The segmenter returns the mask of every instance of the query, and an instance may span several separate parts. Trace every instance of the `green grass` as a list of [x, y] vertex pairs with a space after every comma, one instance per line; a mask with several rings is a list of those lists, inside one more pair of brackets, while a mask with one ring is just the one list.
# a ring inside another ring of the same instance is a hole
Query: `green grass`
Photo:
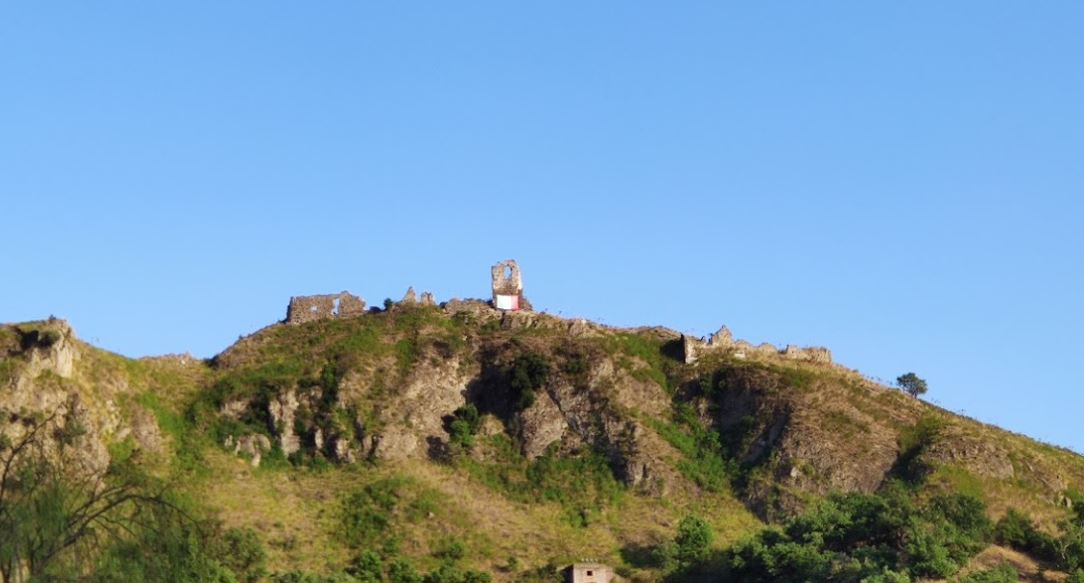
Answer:
[[677, 469], [687, 478], [709, 492], [730, 492], [731, 481], [737, 472], [736, 464], [726, 457], [719, 434], [713, 430], [704, 426], [687, 407], [679, 407], [675, 410], [674, 421], [666, 422], [655, 419], [647, 419], [648, 423], [661, 437], [682, 454], [684, 458], [678, 464]]
[[532, 461], [527, 461], [505, 435], [491, 436], [486, 441], [493, 454], [490, 460], [484, 462], [469, 458], [459, 459], [456, 463], [480, 483], [511, 500], [524, 503], [553, 502], [564, 507], [567, 521], [574, 526], [586, 526], [596, 520], [602, 511], [619, 503], [627, 490], [615, 477], [604, 456], [595, 451], [585, 451], [575, 455], [560, 456], [552, 446], [544, 455]]
[[0, 386], [4, 385], [13, 380], [22, 368], [23, 364], [20, 360], [14, 357], [0, 357]]
[[[653, 382], [670, 392], [674, 391], [669, 373], [679, 364], [670, 357], [664, 354], [665, 343], [661, 340], [634, 333], [620, 332], [606, 337], [601, 341], [604, 351], [612, 356], [618, 356], [617, 361], [618, 365], [629, 371], [630, 375], [638, 380], [646, 382]], [[640, 359], [646, 366], [636, 367], [629, 358]], [[621, 359], [619, 355], [626, 357]]]

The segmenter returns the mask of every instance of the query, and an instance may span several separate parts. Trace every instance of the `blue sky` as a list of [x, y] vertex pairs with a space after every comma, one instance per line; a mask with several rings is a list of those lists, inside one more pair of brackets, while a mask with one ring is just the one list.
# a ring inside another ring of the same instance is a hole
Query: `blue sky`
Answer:
[[443, 299], [486, 295], [489, 264], [511, 256], [521, 261], [528, 295], [539, 309], [621, 325], [660, 324], [704, 335], [724, 324], [749, 341], [829, 346], [841, 363], [888, 380], [912, 369], [931, 383], [930, 399], [983, 420], [1084, 451], [1081, 432], [1084, 266], [1084, 3], [984, 2], [557, 2], [537, 3], [9, 2], [0, 7], [0, 211], [5, 237], [0, 322], [63, 316], [89, 341], [130, 356], [186, 351], [209, 357], [243, 335], [283, 317], [289, 295], [352, 290], [375, 304], [414, 285]]

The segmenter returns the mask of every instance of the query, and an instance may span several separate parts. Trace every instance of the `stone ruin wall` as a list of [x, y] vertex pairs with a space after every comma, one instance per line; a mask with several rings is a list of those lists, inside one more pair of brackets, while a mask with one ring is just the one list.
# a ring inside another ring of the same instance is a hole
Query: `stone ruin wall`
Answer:
[[518, 296], [519, 309], [530, 311], [532, 308], [530, 303], [523, 294], [523, 283], [520, 268], [515, 260], [509, 259], [491, 266], [492, 304], [496, 308], [498, 295]]
[[325, 319], [356, 316], [365, 313], [367, 303], [361, 298], [344, 291], [338, 294], [334, 294], [303, 296], [295, 296], [290, 298], [286, 319], [287, 323], [296, 324]]
[[521, 273], [517, 263], [511, 259], [499, 262], [491, 267], [492, 291], [492, 299], [495, 303], [497, 295], [512, 295], [519, 296], [522, 294], [523, 286]]
[[737, 358], [762, 357], [776, 357], [789, 360], [828, 364], [832, 364], [832, 354], [828, 348], [820, 347], [801, 347], [794, 345], [788, 345], [782, 350], [769, 343], [763, 343], [758, 346], [743, 340], [735, 341], [727, 326], [722, 326], [720, 330], [710, 336], [707, 342], [700, 338], [685, 335], [681, 336], [683, 357], [686, 364], [693, 364], [702, 354], [720, 351], [729, 351]]

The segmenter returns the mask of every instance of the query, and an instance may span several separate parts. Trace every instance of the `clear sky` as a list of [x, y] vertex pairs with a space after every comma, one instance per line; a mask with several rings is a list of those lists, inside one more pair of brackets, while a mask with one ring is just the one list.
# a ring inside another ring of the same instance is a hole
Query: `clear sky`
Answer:
[[0, 322], [64, 316], [86, 340], [130, 356], [176, 352], [212, 356], [237, 338], [283, 317], [289, 296], [351, 289], [375, 305], [412, 285], [439, 298], [486, 296], [490, 264], [509, 257], [521, 261], [528, 296], [538, 308], [619, 325], [659, 324], [704, 335], [727, 323], [739, 339], [830, 346], [839, 362], [886, 380], [912, 370], [929, 380], [931, 401], [1084, 452], [1084, 307], [1084, 3], [1072, 1], [728, 2], [61, 2], [24, 0], [0, 4], [0, 211], [4, 268], [0, 274]]

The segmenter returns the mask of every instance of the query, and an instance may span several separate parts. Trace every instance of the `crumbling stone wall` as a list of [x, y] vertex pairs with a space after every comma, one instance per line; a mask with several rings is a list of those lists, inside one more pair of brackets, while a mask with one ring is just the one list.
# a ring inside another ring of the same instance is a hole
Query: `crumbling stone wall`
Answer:
[[349, 317], [364, 314], [366, 307], [365, 301], [359, 297], [344, 291], [338, 294], [333, 294], [290, 297], [286, 320], [287, 323], [298, 324], [311, 321], [341, 317]]
[[822, 363], [832, 363], [832, 358], [831, 352], [828, 348], [820, 347], [812, 347], [802, 348], [795, 345], [788, 345], [781, 353], [784, 358], [792, 360], [798, 360]]
[[682, 334], [681, 339], [682, 357], [685, 364], [694, 364], [698, 359], [700, 350], [704, 347], [704, 343], [700, 339]]
[[519, 267], [516, 261], [509, 259], [496, 264], [491, 268], [492, 286], [492, 298], [493, 306], [502, 309], [513, 311], [531, 309], [523, 294], [523, 288], [522, 279]]
[[781, 357], [788, 360], [802, 361], [826, 364], [832, 364], [832, 355], [829, 349], [822, 347], [807, 347], [803, 348], [795, 345], [788, 345], [782, 350], [770, 343], [763, 343], [759, 345], [754, 345], [744, 340], [735, 340], [727, 327], [723, 326], [715, 333], [711, 335], [706, 343], [701, 339], [685, 335], [681, 336], [683, 358], [686, 364], [692, 364], [703, 354], [721, 350], [728, 350], [734, 356], [740, 359], [751, 357]]

